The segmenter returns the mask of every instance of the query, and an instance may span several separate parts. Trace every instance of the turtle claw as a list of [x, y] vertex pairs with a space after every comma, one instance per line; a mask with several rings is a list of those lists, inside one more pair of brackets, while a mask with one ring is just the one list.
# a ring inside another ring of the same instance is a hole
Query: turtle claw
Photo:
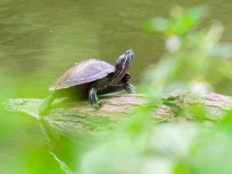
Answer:
[[95, 103], [91, 103], [91, 106], [95, 109], [100, 109], [100, 108], [104, 102], [100, 100]]

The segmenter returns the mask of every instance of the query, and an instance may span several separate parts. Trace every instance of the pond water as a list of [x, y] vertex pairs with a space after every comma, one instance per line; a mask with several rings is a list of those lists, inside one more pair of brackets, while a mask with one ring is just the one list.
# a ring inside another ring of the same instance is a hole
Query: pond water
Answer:
[[[117, 57], [124, 53], [127, 49], [133, 49], [135, 54], [132, 67], [129, 71], [133, 77], [132, 82], [135, 86], [140, 84], [144, 72], [149, 65], [157, 62], [162, 56], [164, 52], [164, 44], [163, 37], [158, 34], [147, 35], [141, 29], [145, 20], [158, 16], [168, 17], [170, 8], [177, 4], [186, 7], [191, 7], [197, 5], [201, 5], [203, 1], [197, 0], [190, 1], [182, 0], [177, 0], [171, 1], [167, 0], [159, 1], [147, 0], [143, 1], [135, 0], [119, 1], [105, 0], [100, 1], [72, 0], [65, 1], [57, 0], [5, 0], [0, 2], [0, 86], [0, 102], [10, 98], [44, 98], [49, 95], [48, 86], [55, 82], [59, 76], [76, 62], [92, 58], [104, 60], [110, 63], [114, 64]], [[35, 119], [26, 115], [15, 113], [8, 113], [1, 105], [0, 112], [1, 117], [0, 126], [0, 173], [6, 174], [15, 173], [66, 173], [61, 169], [60, 165], [48, 151], [54, 152], [74, 170], [84, 151], [82, 146], [73, 143], [65, 137], [59, 136], [54, 139], [51, 145], [41, 131], [41, 127]], [[211, 12], [210, 16], [200, 27], [202, 28], [210, 26], [213, 22], [221, 21], [225, 27], [225, 31], [222, 38], [223, 41], [232, 41], [232, 23], [230, 22], [232, 14], [232, 3], [224, 0], [206, 1], [204, 3], [209, 6]], [[218, 90], [218, 92], [226, 94], [232, 94], [230, 90], [231, 83], [221, 82], [222, 84]], [[74, 153], [76, 158], [70, 158]]]

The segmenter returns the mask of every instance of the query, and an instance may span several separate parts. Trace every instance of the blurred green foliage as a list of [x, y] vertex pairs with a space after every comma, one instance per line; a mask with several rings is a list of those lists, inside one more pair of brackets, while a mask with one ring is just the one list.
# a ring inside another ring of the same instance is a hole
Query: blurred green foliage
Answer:
[[206, 6], [200, 6], [188, 9], [178, 6], [174, 6], [170, 12], [170, 19], [156, 18], [146, 21], [144, 25], [144, 31], [150, 33], [158, 32], [164, 35], [165, 39], [165, 47], [167, 51], [161, 59], [156, 65], [152, 65], [145, 78], [145, 87], [148, 83], [150, 87], [149, 94], [156, 96], [161, 96], [165, 93], [168, 93], [177, 88], [189, 88], [193, 93], [197, 94], [206, 91], [212, 91], [214, 85], [226, 78], [230, 74], [232, 73], [232, 67], [225, 59], [231, 58], [232, 54], [232, 47], [231, 43], [221, 43], [220, 40], [224, 30], [223, 24], [218, 23], [202, 28], [204, 20], [208, 13]]
[[[230, 150], [232, 143], [231, 112], [219, 123], [214, 123], [206, 124], [204, 107], [200, 106], [192, 106], [188, 111], [195, 114], [199, 121], [197, 123], [175, 124], [170, 123], [160, 124], [154, 124], [151, 119], [150, 108], [140, 108], [138, 111], [140, 116], [123, 122], [111, 136], [110, 140], [108, 140], [84, 155], [80, 171], [80, 173], [87, 174], [102, 174], [106, 173], [135, 174], [152, 174], [156, 173], [161, 174], [188, 174], [192, 173], [203, 174], [217, 174], [219, 173], [228, 174], [232, 172], [232, 168], [230, 164], [232, 158], [232, 154]], [[157, 18], [147, 21], [144, 26], [144, 30], [149, 33], [158, 32], [162, 33], [165, 37], [165, 46], [167, 51], [161, 59], [156, 65], [152, 65], [146, 74], [142, 89], [156, 100], [161, 98], [164, 94], [179, 88], [188, 88], [195, 95], [199, 97], [206, 92], [213, 90], [214, 83], [219, 79], [223, 78], [225, 74], [231, 74], [232, 66], [224, 59], [231, 58], [232, 48], [231, 43], [221, 43], [220, 39], [223, 33], [224, 28], [222, 24], [218, 23], [202, 28], [200, 27], [208, 13], [207, 8], [203, 6], [186, 9], [180, 6], [176, 6], [170, 11], [171, 19]]]
[[206, 6], [199, 6], [188, 9], [187, 10], [180, 6], [176, 6], [171, 9], [170, 13], [171, 17], [170, 19], [160, 18], [155, 18], [144, 23], [144, 30], [148, 33], [152, 33], [155, 31], [159, 31], [165, 34], [166, 36], [175, 34], [176, 35], [182, 36], [188, 34], [196, 28], [202, 18], [207, 16], [208, 12], [208, 10]]

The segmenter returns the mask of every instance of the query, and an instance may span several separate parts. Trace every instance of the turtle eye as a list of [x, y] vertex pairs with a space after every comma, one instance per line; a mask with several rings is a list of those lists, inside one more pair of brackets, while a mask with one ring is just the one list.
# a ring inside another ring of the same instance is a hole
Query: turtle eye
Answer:
[[125, 50], [125, 55], [130, 56], [132, 59], [134, 55], [132, 50], [127, 50], [126, 52]]
[[126, 54], [130, 54], [130, 51], [126, 51]]

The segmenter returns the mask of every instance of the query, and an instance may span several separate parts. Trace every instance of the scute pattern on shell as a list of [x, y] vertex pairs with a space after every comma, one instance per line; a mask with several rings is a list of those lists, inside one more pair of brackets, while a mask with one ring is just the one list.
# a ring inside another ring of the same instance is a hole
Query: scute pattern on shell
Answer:
[[95, 81], [99, 79], [101, 79], [105, 77], [109, 74], [114, 72], [115, 71], [115, 67], [114, 66], [103, 61], [92, 59], [84, 61], [77, 63], [77, 64], [69, 69], [48, 89], [51, 90], [57, 90], [67, 88], [78, 85], [86, 83]]

